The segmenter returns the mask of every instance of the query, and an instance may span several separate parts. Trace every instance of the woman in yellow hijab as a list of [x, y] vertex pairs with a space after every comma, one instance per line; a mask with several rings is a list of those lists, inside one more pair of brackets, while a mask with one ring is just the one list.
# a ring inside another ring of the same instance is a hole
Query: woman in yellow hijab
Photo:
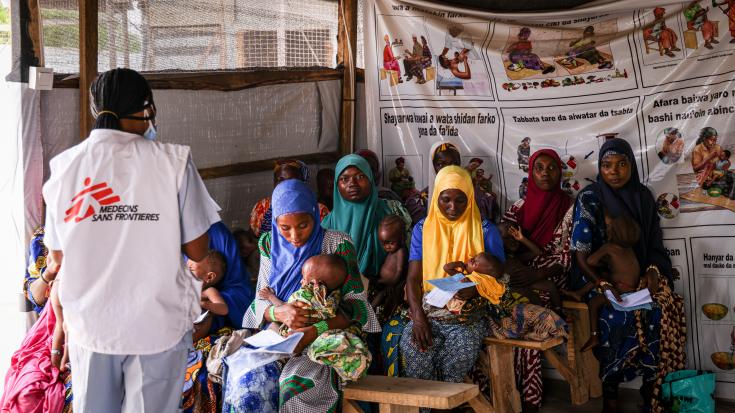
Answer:
[[505, 260], [502, 241], [496, 227], [488, 221], [482, 219], [474, 197], [474, 188], [469, 173], [459, 166], [447, 166], [438, 171], [426, 218], [418, 222], [414, 228], [409, 255], [407, 290], [411, 318], [402, 335], [400, 345], [405, 367], [404, 375], [410, 377], [451, 382], [461, 382], [474, 364], [481, 348], [482, 340], [487, 335], [487, 324], [484, 319], [486, 302], [479, 294], [476, 286], [462, 289], [455, 295], [456, 299], [466, 301], [459, 313], [443, 309], [438, 309], [423, 302], [424, 293], [432, 288], [426, 281], [447, 276], [443, 268], [445, 264], [457, 261], [465, 262], [482, 252], [488, 252], [500, 262]]

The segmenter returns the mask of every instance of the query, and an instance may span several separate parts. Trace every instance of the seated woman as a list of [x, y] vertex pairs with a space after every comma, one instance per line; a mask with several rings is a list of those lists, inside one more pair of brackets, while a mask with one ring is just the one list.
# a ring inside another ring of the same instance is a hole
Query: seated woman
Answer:
[[428, 280], [446, 277], [445, 264], [460, 261], [465, 262], [485, 250], [504, 262], [502, 242], [495, 226], [481, 219], [478, 207], [474, 201], [474, 189], [469, 173], [459, 166], [448, 166], [438, 172], [427, 218], [417, 223], [413, 231], [409, 259], [407, 290], [411, 320], [406, 326], [400, 341], [400, 348], [406, 377], [453, 382], [462, 382], [475, 363], [480, 351], [483, 338], [487, 335], [486, 302], [474, 286], [460, 290], [454, 297], [466, 301], [460, 310], [455, 312], [424, 306], [424, 292], [433, 289]]
[[718, 44], [719, 42], [716, 38], [716, 29], [712, 21], [708, 19], [707, 13], [708, 15], [709, 8], [702, 8], [698, 0], [691, 1], [684, 9], [683, 13], [687, 22], [687, 29], [692, 30], [701, 31], [704, 42], [704, 48], [713, 49], [712, 44]]
[[654, 20], [651, 27], [643, 30], [644, 39], [656, 41], [661, 52], [669, 57], [675, 57], [674, 51], [681, 51], [677, 46], [678, 35], [671, 28], [667, 27], [665, 19], [665, 9], [661, 7], [657, 7], [653, 10]]
[[[605, 214], [615, 217], [628, 216], [640, 226], [641, 233], [634, 249], [641, 271], [640, 288], [649, 288], [653, 299], [652, 309], [627, 312], [608, 306], [602, 308], [599, 314], [599, 345], [593, 350], [600, 363], [600, 374], [603, 384], [604, 412], [617, 412], [617, 389], [621, 382], [631, 380], [640, 374], [644, 377], [641, 392], [645, 406], [644, 411], [661, 412], [662, 408], [655, 396], [666, 374], [685, 367], [685, 319], [682, 296], [673, 293], [672, 268], [668, 253], [664, 245], [655, 199], [649, 189], [640, 182], [633, 150], [624, 139], [615, 138], [605, 142], [599, 153], [597, 182], [589, 185], [579, 194], [576, 203], [571, 241], [575, 256], [575, 286], [585, 282], [597, 283], [601, 275], [588, 264], [588, 257], [600, 249], [606, 242]], [[615, 290], [613, 286], [603, 283], [602, 288]]]
[[580, 63], [575, 59], [584, 59], [592, 65], [597, 65], [599, 69], [608, 69], [612, 67], [612, 62], [602, 53], [596, 48], [597, 42], [595, 31], [593, 26], [587, 26], [583, 31], [581, 38], [574, 40], [569, 43], [569, 49], [565, 61], [574, 66], [575, 68]]
[[533, 53], [533, 49], [531, 41], [529, 40], [531, 33], [531, 29], [527, 27], [522, 27], [517, 35], [518, 39], [506, 48], [506, 52], [508, 52], [508, 58], [512, 65], [516, 65], [516, 67], [525, 68], [532, 70], [536, 70], [540, 71], [544, 74], [550, 73], [554, 71], [556, 67], [544, 63], [537, 54]]
[[45, 413], [70, 412], [72, 396], [71, 391], [71, 379], [68, 370], [62, 372], [58, 365], [54, 365], [51, 356], [60, 357], [62, 349], [57, 348], [52, 355], [52, 341], [57, 318], [51, 306], [47, 304], [51, 286], [56, 278], [58, 267], [55, 263], [47, 261], [48, 251], [43, 243], [44, 231], [41, 227], [35, 233], [30, 245], [29, 263], [25, 276], [24, 289], [26, 296], [33, 304], [40, 317], [27, 333], [19, 348], [12, 356], [9, 368], [5, 376], [4, 391], [0, 400], [0, 411], [6, 412]]
[[[452, 165], [461, 166], [461, 155], [457, 145], [453, 143], [445, 141], [440, 141], [433, 144], [430, 149], [429, 154], [432, 164], [432, 169], [430, 169], [429, 184], [421, 191], [416, 191], [408, 196], [405, 201], [406, 207], [414, 224], [426, 217], [427, 211], [427, 203], [430, 198], [436, 175], [440, 170], [446, 166]], [[485, 193], [475, 192], [475, 201], [479, 206], [482, 219], [490, 220], [491, 221], [497, 210], [497, 204], [494, 197], [488, 197]]]
[[366, 159], [355, 154], [342, 157], [335, 167], [336, 178], [334, 189], [334, 209], [323, 221], [321, 226], [326, 229], [348, 233], [358, 252], [358, 264], [360, 273], [370, 280], [378, 279], [380, 268], [386, 256], [378, 238], [378, 225], [384, 216], [392, 214], [387, 202], [378, 198], [377, 188], [374, 182], [372, 171]]
[[[306, 183], [309, 181], [309, 168], [304, 162], [293, 159], [285, 159], [276, 162], [274, 168], [274, 187], [284, 180], [291, 179], [298, 179]], [[270, 230], [272, 209], [270, 197], [266, 197], [259, 200], [253, 207], [251, 211], [249, 221], [251, 230], [256, 237], [260, 237], [261, 234]], [[320, 203], [319, 206], [320, 218], [323, 219], [329, 212], [326, 206]]]
[[38, 314], [42, 312], [48, 299], [50, 288], [50, 282], [54, 281], [56, 274], [46, 273], [48, 251], [43, 242], [44, 234], [44, 228], [40, 227], [34, 233], [29, 246], [29, 254], [23, 286], [23, 291], [26, 298], [33, 306], [34, 311]]
[[[310, 257], [321, 254], [337, 254], [347, 262], [348, 276], [341, 288], [342, 298], [341, 310], [337, 316], [326, 321], [327, 329], [346, 329], [352, 326], [365, 332], [378, 332], [379, 326], [373, 312], [368, 304], [357, 266], [355, 247], [347, 234], [322, 228], [319, 224], [318, 207], [314, 193], [303, 183], [297, 180], [288, 180], [278, 185], [273, 194], [273, 206], [272, 231], [263, 234], [259, 242], [261, 264], [257, 289], [270, 287], [282, 302], [301, 287], [302, 265]], [[223, 411], [231, 412], [278, 412], [329, 411], [338, 409], [341, 395], [338, 377], [333, 368], [311, 361], [305, 353], [289, 358], [285, 364], [276, 361], [255, 367], [230, 365], [224, 395]], [[305, 333], [297, 349], [298, 354], [318, 337], [323, 325], [315, 326], [310, 319], [310, 312], [304, 308], [305, 304], [291, 303], [274, 306], [267, 300], [257, 298], [247, 310], [242, 327], [253, 329], [264, 329], [271, 322], [279, 322], [291, 329]]]
[[[572, 222], [573, 202], [560, 187], [562, 163], [557, 153], [550, 149], [543, 149], [535, 152], [529, 159], [529, 166], [526, 197], [515, 202], [505, 214], [502, 221], [518, 226], [531, 241], [542, 249], [542, 253], [534, 258], [529, 264], [531, 268], [542, 271], [527, 272], [522, 274], [511, 274], [510, 284], [521, 288], [527, 287], [538, 280], [529, 276], [535, 275], [542, 276], [554, 282], [558, 288], [567, 288], [567, 273], [571, 265], [570, 237]], [[542, 398], [543, 390], [541, 378], [541, 356], [539, 351], [519, 349], [515, 358], [515, 368], [517, 379], [520, 384], [522, 399], [528, 409], [539, 408]], [[553, 269], [561, 265], [561, 271]]]
[[207, 233], [209, 237], [209, 249], [218, 252], [224, 257], [226, 270], [222, 280], [217, 283], [217, 289], [227, 305], [228, 311], [226, 316], [211, 314], [200, 323], [194, 325], [194, 349], [190, 350], [187, 365], [183, 396], [183, 404], [184, 412], [198, 412], [206, 406], [216, 406], [220, 399], [221, 387], [208, 380], [208, 371], [206, 365], [206, 361], [212, 346], [219, 337], [230, 334], [234, 328], [240, 328], [246, 308], [253, 301], [254, 291], [249, 282], [249, 277], [242, 265], [236, 240], [224, 223], [218, 222], [211, 226]]
[[704, 189], [708, 189], [716, 179], [715, 167], [722, 150], [721, 146], [717, 143], [718, 137], [718, 133], [713, 127], [704, 127], [701, 130], [695, 147], [692, 152], [691, 164], [693, 169], [696, 174], [697, 183]]

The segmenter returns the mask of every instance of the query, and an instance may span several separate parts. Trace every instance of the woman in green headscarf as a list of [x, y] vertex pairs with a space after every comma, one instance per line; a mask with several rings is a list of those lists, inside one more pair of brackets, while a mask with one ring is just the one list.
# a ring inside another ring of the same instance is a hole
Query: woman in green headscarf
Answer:
[[374, 182], [372, 172], [367, 161], [359, 155], [350, 154], [340, 159], [335, 168], [334, 201], [332, 212], [322, 222], [322, 228], [346, 232], [350, 235], [358, 253], [358, 261], [360, 272], [369, 279], [374, 279], [378, 277], [380, 269], [386, 255], [382, 248], [377, 235], [377, 228], [382, 218], [390, 213], [389, 208], [385, 202], [379, 198]]

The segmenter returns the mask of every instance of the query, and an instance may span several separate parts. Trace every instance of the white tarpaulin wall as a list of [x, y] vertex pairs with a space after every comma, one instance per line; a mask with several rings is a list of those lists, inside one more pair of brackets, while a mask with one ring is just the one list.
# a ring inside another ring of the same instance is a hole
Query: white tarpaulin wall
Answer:
[[[324, 81], [267, 86], [231, 92], [208, 91], [154, 90], [154, 98], [159, 109], [158, 120], [160, 141], [189, 145], [192, 149], [192, 155], [197, 168], [205, 168], [263, 159], [336, 151], [337, 147], [340, 81]], [[78, 115], [78, 89], [57, 89], [50, 91], [37, 92], [37, 108], [24, 115], [24, 119], [34, 119], [41, 125], [24, 135], [24, 154], [35, 163], [26, 168], [26, 234], [42, 224], [41, 205], [41, 186], [48, 177], [48, 161], [57, 154], [79, 142]], [[205, 180], [210, 193], [222, 208], [221, 216], [226, 224], [232, 227], [247, 227], [250, 210], [255, 202], [272, 191], [272, 171]], [[316, 176], [316, 164], [311, 175]]]
[[[524, 173], [522, 141], [530, 137], [530, 152], [550, 146], [566, 161], [565, 186], [575, 194], [596, 176], [598, 151], [607, 134], [616, 134], [630, 142], [636, 152], [640, 176], [657, 198], [666, 245], [681, 276], [675, 288], [685, 297], [688, 317], [688, 366], [717, 372], [719, 396], [732, 398], [735, 393], [735, 364], [713, 363], [713, 357], [731, 357], [731, 334], [735, 326], [735, 200], [729, 200], [732, 172], [716, 171], [710, 191], [702, 190], [692, 165], [692, 155], [703, 127], [715, 128], [722, 151], [735, 149], [733, 116], [735, 83], [731, 81], [735, 68], [735, 7], [730, 16], [709, 1], [700, 2], [709, 22], [695, 18], [689, 25], [688, 3], [661, 5], [655, 14], [651, 2], [637, 2], [635, 11], [627, 1], [580, 11], [529, 15], [492, 15], [456, 9], [436, 9], [430, 2], [369, 1], [365, 8], [365, 65], [368, 138], [371, 149], [381, 153], [386, 170], [401, 155], [420, 189], [426, 186], [430, 165], [428, 155], [431, 144], [445, 139], [459, 144], [465, 164], [471, 156], [480, 158], [504, 209], [517, 200]], [[431, 56], [409, 81], [403, 61], [414, 48], [412, 37], [425, 38]], [[664, 146], [667, 133], [672, 137]]]

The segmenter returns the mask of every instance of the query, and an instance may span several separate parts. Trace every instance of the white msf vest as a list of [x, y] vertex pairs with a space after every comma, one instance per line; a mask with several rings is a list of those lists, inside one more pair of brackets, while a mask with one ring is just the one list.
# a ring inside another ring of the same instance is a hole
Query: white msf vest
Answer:
[[47, 245], [50, 250], [63, 250], [59, 292], [70, 341], [89, 350], [106, 354], [155, 354], [172, 348], [193, 325], [193, 321], [200, 312], [199, 297], [201, 285], [186, 268], [181, 251], [181, 236], [178, 194], [190, 152], [189, 147], [148, 141], [138, 135], [113, 130], [100, 129], [92, 131], [88, 139], [55, 157], [50, 163], [51, 177], [42, 190], [47, 204]]

